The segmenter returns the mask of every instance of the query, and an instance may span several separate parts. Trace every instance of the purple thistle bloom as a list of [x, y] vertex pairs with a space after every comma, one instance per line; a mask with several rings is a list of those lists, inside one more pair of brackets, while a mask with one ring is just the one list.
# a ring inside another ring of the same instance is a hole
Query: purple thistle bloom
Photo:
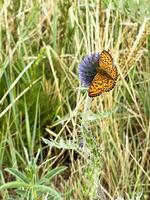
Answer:
[[91, 53], [93, 54], [86, 55], [82, 60], [79, 66], [79, 77], [81, 81], [84, 85], [85, 86], [89, 86], [91, 83], [93, 79], [97, 72], [99, 57], [100, 59], [100, 54], [98, 53]]

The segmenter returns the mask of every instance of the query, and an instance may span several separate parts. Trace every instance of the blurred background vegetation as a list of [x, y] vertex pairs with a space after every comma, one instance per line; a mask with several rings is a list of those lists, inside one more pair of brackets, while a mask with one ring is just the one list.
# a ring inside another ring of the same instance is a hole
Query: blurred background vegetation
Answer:
[[[39, 199], [94, 200], [105, 200], [109, 199], [126, 200], [150, 200], [150, 194], [150, 22], [150, 0], [44, 0], [5, 0], [0, 2], [0, 135], [0, 199]], [[87, 99], [87, 90], [81, 86], [78, 74], [78, 67], [83, 56], [91, 52], [100, 52], [104, 49], [109, 50], [117, 67], [119, 75], [115, 89], [96, 98], [92, 102], [85, 121], [83, 116]]]

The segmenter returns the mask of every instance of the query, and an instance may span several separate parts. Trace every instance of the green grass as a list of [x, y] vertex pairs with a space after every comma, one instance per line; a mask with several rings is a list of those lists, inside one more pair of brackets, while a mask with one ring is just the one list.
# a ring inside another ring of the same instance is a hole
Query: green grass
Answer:
[[[109, 199], [122, 200], [149, 200], [150, 196], [150, 86], [150, 19], [150, 1], [111, 0], [91, 0], [73, 1], [69, 0], [45, 1], [40, 0], [30, 1], [21, 1], [1, 1], [0, 6], [0, 96], [0, 199], [37, 199], [96, 200], [105, 200]], [[111, 92], [105, 93], [91, 101], [87, 96], [87, 90], [81, 87], [78, 75], [78, 66], [83, 56], [91, 52], [100, 52], [104, 49], [109, 50], [117, 67], [119, 75], [116, 86]]]

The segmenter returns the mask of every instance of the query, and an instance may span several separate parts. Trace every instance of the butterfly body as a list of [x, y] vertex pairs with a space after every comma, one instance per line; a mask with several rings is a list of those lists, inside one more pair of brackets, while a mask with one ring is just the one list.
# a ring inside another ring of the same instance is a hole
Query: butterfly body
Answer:
[[89, 87], [89, 92], [88, 90], [89, 97], [94, 97], [98, 96], [104, 92], [107, 92], [113, 89], [116, 83], [117, 77], [117, 69], [114, 65], [113, 63], [113, 59], [110, 54], [106, 51], [105, 50], [100, 54], [99, 63], [99, 64], [96, 75], [94, 77]]

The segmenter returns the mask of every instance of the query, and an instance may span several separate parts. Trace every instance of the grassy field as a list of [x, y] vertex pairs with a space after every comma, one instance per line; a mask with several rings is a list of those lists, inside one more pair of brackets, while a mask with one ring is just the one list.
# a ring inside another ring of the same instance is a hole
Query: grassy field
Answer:
[[[69, 200], [150, 200], [150, 0], [81, 0], [15, 0], [5, 0], [0, 2], [0, 107], [0, 200], [56, 200], [60, 199]], [[109, 51], [113, 58], [119, 74], [116, 86], [113, 90], [91, 100], [88, 96], [86, 88], [81, 86], [78, 73], [79, 65], [83, 57], [92, 52], [100, 52], [105, 49]]]

